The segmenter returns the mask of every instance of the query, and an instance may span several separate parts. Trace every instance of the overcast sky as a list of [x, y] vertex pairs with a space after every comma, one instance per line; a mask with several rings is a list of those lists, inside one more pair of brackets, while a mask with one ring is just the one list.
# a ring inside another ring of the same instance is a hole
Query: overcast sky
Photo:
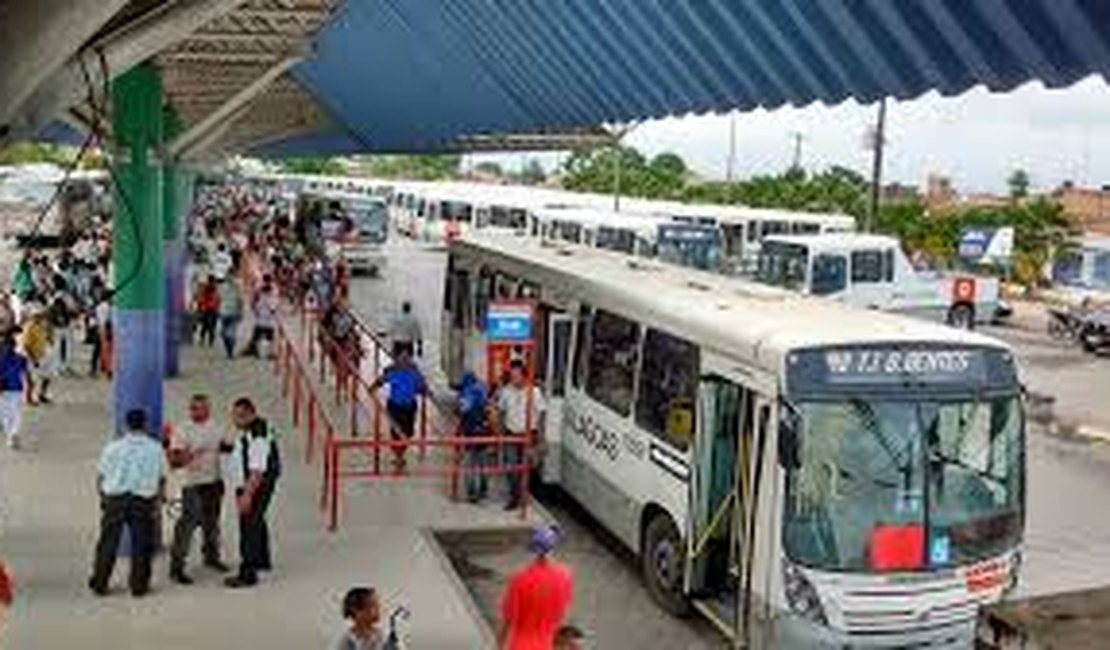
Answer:
[[[930, 93], [915, 100], [889, 103], [885, 180], [921, 185], [929, 172], [948, 174], [961, 191], [1003, 191], [1007, 175], [1017, 166], [1029, 171], [1034, 188], [1049, 189], [1068, 179], [1087, 185], [1110, 184], [1110, 88], [1099, 76], [1062, 90], [1048, 90], [1036, 82], [1006, 94], [992, 94], [980, 88], [950, 99]], [[789, 165], [793, 154], [792, 133], [803, 134], [803, 165], [812, 169], [838, 163], [865, 172], [870, 169], [870, 153], [864, 148], [864, 134], [875, 119], [876, 107], [847, 102], [833, 107], [819, 105], [736, 114], [737, 175], [778, 171]], [[645, 123], [628, 136], [627, 142], [648, 154], [669, 150], [680, 154], [694, 170], [706, 177], [724, 178], [727, 161], [730, 117], [725, 114], [664, 119]], [[506, 160], [511, 167], [521, 157], [511, 157]]]

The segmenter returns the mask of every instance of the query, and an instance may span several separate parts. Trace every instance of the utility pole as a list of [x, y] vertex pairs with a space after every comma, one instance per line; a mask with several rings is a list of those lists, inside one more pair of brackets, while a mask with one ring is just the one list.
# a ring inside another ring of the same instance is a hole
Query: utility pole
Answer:
[[871, 233], [877, 220], [882, 178], [883, 157], [885, 142], [886, 98], [884, 97], [879, 101], [877, 122], [872, 135], [873, 160], [869, 211], [865, 231]]
[[801, 169], [802, 165], [802, 151], [804, 135], [800, 132], [796, 131], [791, 134], [794, 145], [793, 146], [793, 161], [790, 169]]
[[611, 143], [614, 153], [614, 184], [613, 188], [614, 202], [614, 211], [619, 213], [620, 207], [623, 158], [621, 147], [621, 143], [624, 137], [633, 131], [640, 124], [635, 122], [623, 124], [607, 125], [602, 127], [611, 136]]
[[736, 111], [730, 112], [729, 133], [729, 138], [728, 155], [726, 169], [726, 179], [729, 184], [734, 183], [736, 144]]

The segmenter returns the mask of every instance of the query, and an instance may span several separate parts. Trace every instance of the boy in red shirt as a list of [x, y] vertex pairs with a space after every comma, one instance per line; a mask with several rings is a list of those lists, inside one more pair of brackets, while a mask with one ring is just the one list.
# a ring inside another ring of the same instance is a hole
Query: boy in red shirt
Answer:
[[529, 548], [536, 556], [534, 560], [512, 576], [502, 599], [500, 624], [498, 632], [498, 645], [501, 650], [549, 650], [553, 647], [556, 633], [562, 623], [571, 601], [573, 590], [573, 574], [568, 567], [549, 557], [558, 543], [560, 535], [558, 527], [551, 524], [540, 524], [533, 529]]

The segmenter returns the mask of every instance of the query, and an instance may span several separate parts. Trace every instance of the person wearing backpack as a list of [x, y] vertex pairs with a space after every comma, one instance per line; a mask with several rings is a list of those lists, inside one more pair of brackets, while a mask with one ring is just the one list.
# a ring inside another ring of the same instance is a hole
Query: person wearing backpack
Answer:
[[232, 411], [232, 419], [241, 436], [233, 443], [220, 446], [226, 455], [225, 464], [230, 485], [234, 490], [239, 518], [239, 539], [240, 565], [238, 574], [225, 580], [225, 584], [232, 588], [247, 588], [257, 585], [259, 572], [272, 570], [272, 563], [266, 514], [281, 472], [280, 454], [274, 433], [269, 423], [258, 415], [252, 400], [244, 397], [235, 401]]

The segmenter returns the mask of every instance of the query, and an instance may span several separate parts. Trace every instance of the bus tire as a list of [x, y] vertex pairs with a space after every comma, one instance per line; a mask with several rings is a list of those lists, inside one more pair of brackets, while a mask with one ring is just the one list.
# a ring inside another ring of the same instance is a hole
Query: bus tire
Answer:
[[975, 330], [975, 312], [972, 305], [965, 303], [960, 303], [951, 307], [947, 316], [947, 324], [960, 329], [971, 330]]
[[677, 529], [669, 516], [661, 512], [653, 515], [644, 530], [641, 558], [641, 568], [645, 582], [652, 597], [662, 608], [672, 615], [680, 617], [688, 616], [690, 612], [690, 604], [683, 593], [684, 547]]

